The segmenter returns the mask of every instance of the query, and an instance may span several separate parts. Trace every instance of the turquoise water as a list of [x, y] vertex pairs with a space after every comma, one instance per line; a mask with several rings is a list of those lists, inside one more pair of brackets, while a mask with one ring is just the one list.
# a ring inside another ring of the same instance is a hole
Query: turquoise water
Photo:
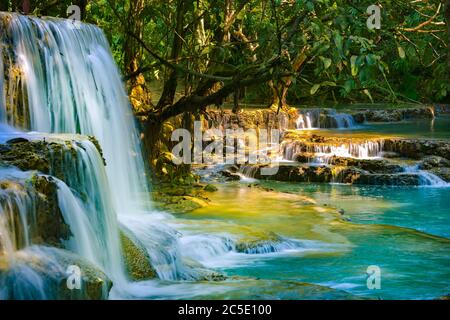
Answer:
[[[259, 181], [255, 184], [240, 182], [218, 184], [219, 191], [211, 195], [211, 205], [182, 216], [184, 221], [191, 221], [203, 233], [218, 234], [222, 232], [239, 234], [248, 229], [260, 234], [274, 233], [286, 239], [294, 239], [305, 242], [303, 250], [286, 250], [276, 253], [257, 255], [226, 255], [217, 258], [211, 266], [231, 276], [257, 278], [253, 284], [256, 292], [269, 281], [276, 280], [280, 283], [301, 282], [324, 286], [345, 292], [360, 298], [383, 299], [433, 299], [450, 294], [450, 187], [394, 187], [268, 182]], [[367, 123], [351, 130], [325, 130], [333, 134], [375, 134], [417, 138], [450, 139], [450, 117], [444, 116], [431, 120], [416, 120], [397, 123]], [[367, 269], [371, 265], [381, 269], [381, 290], [370, 290], [367, 285]], [[271, 298], [286, 298], [286, 289], [274, 283], [274, 294]], [[247, 291], [241, 293], [232, 297], [246, 298]], [[327, 293], [319, 298], [334, 299], [333, 295]], [[308, 294], [301, 294], [292, 298], [309, 298]]]
[[444, 116], [440, 116], [433, 120], [427, 119], [412, 120], [395, 123], [371, 123], [362, 125], [355, 129], [349, 132], [365, 132], [379, 134], [397, 135], [409, 138], [420, 138], [443, 139], [450, 140], [450, 116], [446, 115]]
[[[276, 233], [284, 237], [320, 242], [321, 244], [311, 250], [276, 253], [262, 256], [241, 257], [233, 264], [233, 257], [223, 258], [227, 265], [216, 268], [229, 275], [254, 277], [264, 279], [307, 282], [345, 291], [360, 297], [382, 299], [432, 299], [450, 293], [450, 239], [444, 238], [450, 235], [449, 212], [444, 208], [450, 208], [449, 190], [425, 188], [407, 189], [359, 188], [336, 185], [317, 185], [278, 183], [262, 184], [274, 192], [237, 183], [220, 187], [219, 193], [213, 197], [213, 205], [182, 217], [217, 223], [227, 223]], [[381, 290], [368, 290], [366, 268], [376, 264], [381, 270]], [[345, 209], [344, 217], [352, 221], [344, 221], [337, 212], [340, 207]], [[273, 202], [271, 197], [278, 197], [279, 202]], [[280, 194], [276, 191], [290, 192]], [[325, 243], [331, 245], [327, 250]]]

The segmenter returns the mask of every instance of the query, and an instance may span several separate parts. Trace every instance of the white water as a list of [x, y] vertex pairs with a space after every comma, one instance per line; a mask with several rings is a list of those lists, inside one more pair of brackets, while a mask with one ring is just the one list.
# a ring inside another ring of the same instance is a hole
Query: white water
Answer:
[[[10, 14], [11, 19], [9, 32], [12, 39], [17, 66], [23, 74], [23, 89], [26, 93], [24, 103], [30, 111], [30, 129], [34, 131], [54, 133], [77, 133], [95, 136], [101, 144], [107, 163], [108, 176], [113, 194], [117, 195], [113, 200], [118, 212], [135, 212], [150, 210], [149, 202], [140, 200], [142, 195], [149, 192], [145, 181], [145, 171], [139, 143], [138, 135], [126, 94], [116, 65], [109, 50], [108, 44], [101, 30], [92, 25], [82, 24], [78, 30], [69, 20], [43, 20]], [[5, 105], [1, 102], [0, 109], [5, 110]], [[15, 119], [7, 118], [14, 125]], [[7, 97], [1, 96], [0, 101], [4, 101]]]
[[297, 129], [302, 130], [307, 130], [324, 128], [335, 128], [339, 129], [354, 128], [355, 126], [355, 122], [352, 116], [348, 114], [342, 113], [338, 113], [333, 109], [313, 109], [309, 110], [300, 110], [300, 115], [296, 122]]
[[[113, 280], [116, 286], [122, 285], [125, 278], [118, 233], [117, 215], [151, 212], [151, 201], [142, 201], [143, 197], [149, 198], [149, 191], [146, 182], [145, 171], [137, 131], [119, 73], [111, 55], [108, 44], [102, 32], [95, 26], [82, 24], [78, 30], [68, 20], [40, 19], [1, 13], [10, 19], [9, 28], [5, 34], [12, 43], [12, 50], [2, 52], [7, 61], [17, 61], [15, 67], [20, 70], [22, 87], [18, 89], [15, 83], [7, 83], [8, 92], [1, 91], [0, 104], [4, 120], [13, 125], [18, 125], [12, 111], [7, 109], [5, 101], [17, 94], [17, 90], [25, 91], [23, 105], [28, 107], [30, 118], [29, 129], [33, 131], [55, 133], [78, 133], [95, 136], [100, 142], [107, 165], [105, 173], [102, 161], [91, 142], [85, 142], [73, 146], [79, 156], [77, 161], [64, 157], [63, 166], [66, 171], [65, 183], [58, 181], [58, 197], [62, 212], [74, 235], [68, 245], [70, 249], [103, 268]], [[4, 88], [6, 80], [2, 77], [0, 81]]]
[[439, 177], [434, 174], [431, 173], [423, 170], [420, 170], [419, 165], [415, 165], [411, 166], [405, 166], [404, 168], [404, 172], [406, 173], [417, 174], [419, 177], [421, 186], [438, 187], [450, 187], [450, 183], [448, 183]]
[[281, 147], [284, 160], [294, 160], [295, 156], [300, 153], [307, 153], [313, 155], [310, 162], [313, 163], [328, 163], [329, 158], [336, 156], [341, 157], [363, 159], [373, 159], [380, 158], [383, 151], [384, 144], [384, 140], [379, 140], [375, 141], [367, 141], [359, 143], [347, 143], [338, 145], [328, 144], [320, 144], [308, 145], [300, 141], [288, 142], [283, 142]]

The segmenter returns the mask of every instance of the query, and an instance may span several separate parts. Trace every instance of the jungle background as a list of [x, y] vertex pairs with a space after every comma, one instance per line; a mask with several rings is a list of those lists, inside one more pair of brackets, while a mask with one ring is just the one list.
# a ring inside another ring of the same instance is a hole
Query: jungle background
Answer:
[[[381, 1], [365, 0], [128, 0], [86, 0], [70, 1], [46, 0], [42, 1], [22, 0], [13, 1], [1, 0], [0, 11], [15, 11], [31, 15], [67, 18], [71, 14], [66, 11], [70, 5], [78, 5], [82, 22], [95, 24], [103, 29], [112, 47], [113, 54], [121, 70], [135, 115], [142, 125], [142, 136], [154, 171], [160, 179], [174, 179], [173, 170], [184, 176], [190, 171], [187, 167], [170, 168], [169, 138], [174, 126], [189, 127], [194, 119], [206, 111], [207, 107], [228, 104], [235, 113], [248, 106], [270, 107], [279, 110], [294, 106], [364, 103], [450, 103], [450, 0]], [[377, 4], [381, 9], [381, 29], [367, 28], [367, 7]]]

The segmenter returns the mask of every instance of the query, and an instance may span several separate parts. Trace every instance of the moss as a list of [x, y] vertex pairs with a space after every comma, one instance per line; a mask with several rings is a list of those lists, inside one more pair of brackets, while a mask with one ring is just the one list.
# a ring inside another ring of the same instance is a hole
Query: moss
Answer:
[[217, 191], [217, 188], [212, 185], [207, 185], [196, 183], [197, 184], [181, 185], [176, 186], [171, 184], [162, 184], [156, 185], [153, 191], [153, 198], [158, 209], [174, 213], [187, 213], [203, 207], [208, 206], [210, 201], [206, 195], [207, 192], [212, 192]]
[[136, 240], [132, 240], [121, 230], [120, 236], [124, 259], [126, 269], [131, 279], [135, 281], [140, 281], [152, 279], [157, 277], [156, 272], [150, 263], [150, 258], [148, 254], [144, 248], [136, 243]]
[[216, 186], [209, 184], [208, 185], [204, 187], [204, 190], [208, 192], [214, 192], [218, 191], [218, 188]]
[[248, 252], [256, 249], [260, 247], [272, 244], [280, 243], [281, 239], [278, 235], [272, 232], [252, 231], [251, 233], [247, 233], [245, 237], [238, 240], [235, 245], [238, 252]]

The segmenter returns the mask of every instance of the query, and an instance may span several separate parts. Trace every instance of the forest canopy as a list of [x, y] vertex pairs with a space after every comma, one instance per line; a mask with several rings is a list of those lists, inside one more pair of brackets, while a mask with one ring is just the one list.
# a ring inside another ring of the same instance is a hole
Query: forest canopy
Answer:
[[[15, 11], [31, 15], [73, 18], [97, 25], [102, 28], [111, 45], [114, 57], [122, 72], [134, 112], [143, 124], [143, 138], [152, 164], [164, 159], [169, 138], [164, 135], [166, 122], [178, 116], [184, 117], [184, 127], [190, 127], [192, 119], [205, 112], [207, 107], [229, 104], [236, 113], [249, 104], [280, 110], [292, 106], [324, 105], [362, 103], [450, 103], [450, 65], [449, 40], [450, 0], [381, 1], [363, 0], [93, 0], [52, 0], [36, 1], [28, 0], [4, 1], [0, 5], [0, 11]], [[372, 6], [379, 8], [380, 27], [371, 28], [367, 22], [373, 17]]]
[[[177, 0], [173, 1], [129, 0], [96, 0], [62, 1], [49, 0], [45, 1], [2, 1], [0, 10], [26, 11], [30, 14], [68, 17], [67, 8], [73, 3], [81, 8], [81, 20], [101, 26], [112, 45], [114, 55], [129, 85], [133, 105], [138, 113], [154, 109], [159, 110], [173, 104], [179, 95], [188, 96], [195, 94], [199, 97], [226, 87], [224, 92], [206, 103], [219, 103], [229, 95], [234, 96], [234, 103], [247, 102], [300, 105], [315, 102], [394, 102], [398, 101], [419, 102], [443, 102], [449, 99], [449, 87], [448, 28], [446, 24], [446, 11], [448, 16], [448, 1], [386, 1], [304, 0]], [[366, 8], [375, 4], [381, 8], [381, 29], [369, 29], [366, 22], [369, 16]], [[253, 87], [246, 90], [246, 79]]]

